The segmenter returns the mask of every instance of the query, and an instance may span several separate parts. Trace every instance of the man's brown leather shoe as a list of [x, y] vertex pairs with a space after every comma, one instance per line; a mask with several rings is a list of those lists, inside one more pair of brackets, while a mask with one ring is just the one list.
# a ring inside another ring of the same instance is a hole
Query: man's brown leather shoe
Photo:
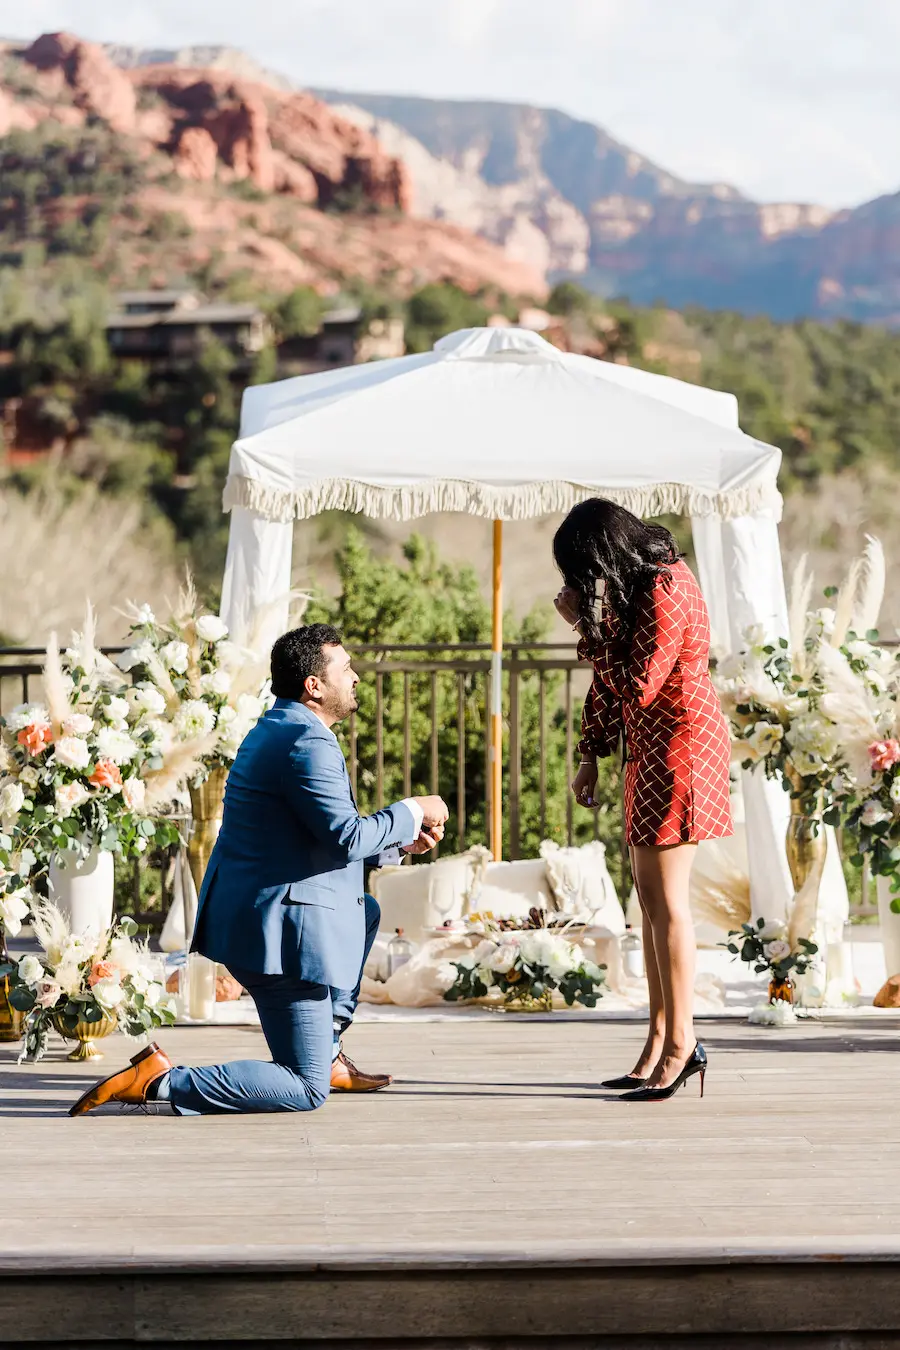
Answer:
[[368, 1074], [359, 1070], [342, 1051], [332, 1063], [331, 1078], [331, 1091], [376, 1091], [388, 1086], [393, 1082], [391, 1074]]
[[102, 1080], [82, 1095], [69, 1111], [70, 1117], [83, 1114], [111, 1101], [135, 1105], [145, 1104], [147, 1091], [150, 1085], [174, 1067], [171, 1062], [155, 1042], [151, 1044], [130, 1060], [130, 1066]]

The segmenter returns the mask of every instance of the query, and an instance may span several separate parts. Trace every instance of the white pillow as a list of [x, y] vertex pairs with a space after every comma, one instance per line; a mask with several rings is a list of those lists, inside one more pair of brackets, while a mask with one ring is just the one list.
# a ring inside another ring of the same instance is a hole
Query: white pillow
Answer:
[[441, 926], [446, 919], [459, 919], [463, 915], [469, 894], [488, 854], [484, 848], [475, 847], [463, 854], [442, 858], [433, 863], [386, 867], [370, 874], [370, 889], [381, 907], [380, 931], [390, 934], [399, 926], [412, 942], [421, 943], [426, 937], [422, 930]]
[[551, 841], [541, 843], [541, 854], [557, 906], [565, 914], [590, 915], [590, 926], [604, 930], [608, 937], [620, 937], [625, 932], [625, 917], [606, 865], [606, 849], [602, 842], [594, 841], [584, 846], [563, 848]]
[[540, 859], [489, 863], [484, 869], [482, 882], [473, 888], [467, 912], [491, 912], [497, 917], [526, 915], [532, 906], [552, 911], [555, 907], [544, 861]]

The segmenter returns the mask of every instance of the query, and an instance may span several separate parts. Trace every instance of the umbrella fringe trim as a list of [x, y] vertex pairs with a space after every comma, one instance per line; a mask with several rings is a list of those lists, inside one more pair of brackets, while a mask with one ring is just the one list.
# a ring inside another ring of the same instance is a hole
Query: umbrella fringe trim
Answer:
[[329, 509], [407, 521], [433, 512], [462, 512], [495, 519], [521, 520], [568, 511], [580, 501], [600, 495], [645, 518], [668, 514], [704, 517], [716, 515], [726, 519], [769, 511], [780, 520], [782, 498], [773, 480], [765, 478], [719, 493], [708, 493], [685, 484], [663, 483], [643, 487], [605, 488], [594, 485], [587, 487], [559, 480], [502, 489], [460, 480], [435, 480], [422, 485], [388, 488], [340, 478], [323, 479], [300, 491], [280, 489], [240, 475], [229, 476], [223, 495], [223, 510], [244, 507], [268, 519], [280, 522], [311, 517]]

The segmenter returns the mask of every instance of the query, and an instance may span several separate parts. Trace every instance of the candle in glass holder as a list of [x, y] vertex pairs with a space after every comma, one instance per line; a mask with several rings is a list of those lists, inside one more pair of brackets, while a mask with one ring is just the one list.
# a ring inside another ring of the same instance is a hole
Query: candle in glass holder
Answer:
[[189, 960], [188, 1000], [188, 1014], [191, 1019], [197, 1021], [210, 1021], [214, 1013], [216, 997], [216, 967], [214, 963], [198, 953], [190, 953]]

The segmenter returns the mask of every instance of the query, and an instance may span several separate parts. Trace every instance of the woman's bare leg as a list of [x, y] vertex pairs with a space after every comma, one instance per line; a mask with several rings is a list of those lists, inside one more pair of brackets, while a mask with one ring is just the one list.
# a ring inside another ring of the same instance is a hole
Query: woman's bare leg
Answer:
[[655, 953], [665, 1017], [665, 1034], [658, 1061], [650, 1082], [655, 1086], [666, 1086], [677, 1076], [696, 1044], [693, 1026], [693, 1009], [696, 944], [689, 900], [689, 881], [697, 847], [691, 843], [668, 847], [637, 846], [632, 849], [632, 861], [642, 905], [647, 915]]
[[634, 859], [634, 850], [630, 849], [632, 870], [641, 910], [643, 952], [649, 995], [649, 1027], [646, 1043], [632, 1072], [636, 1077], [647, 1078], [655, 1067], [661, 1056], [665, 1037], [665, 1015], [662, 985], [655, 950], [653, 932], [648, 913], [641, 896]]

